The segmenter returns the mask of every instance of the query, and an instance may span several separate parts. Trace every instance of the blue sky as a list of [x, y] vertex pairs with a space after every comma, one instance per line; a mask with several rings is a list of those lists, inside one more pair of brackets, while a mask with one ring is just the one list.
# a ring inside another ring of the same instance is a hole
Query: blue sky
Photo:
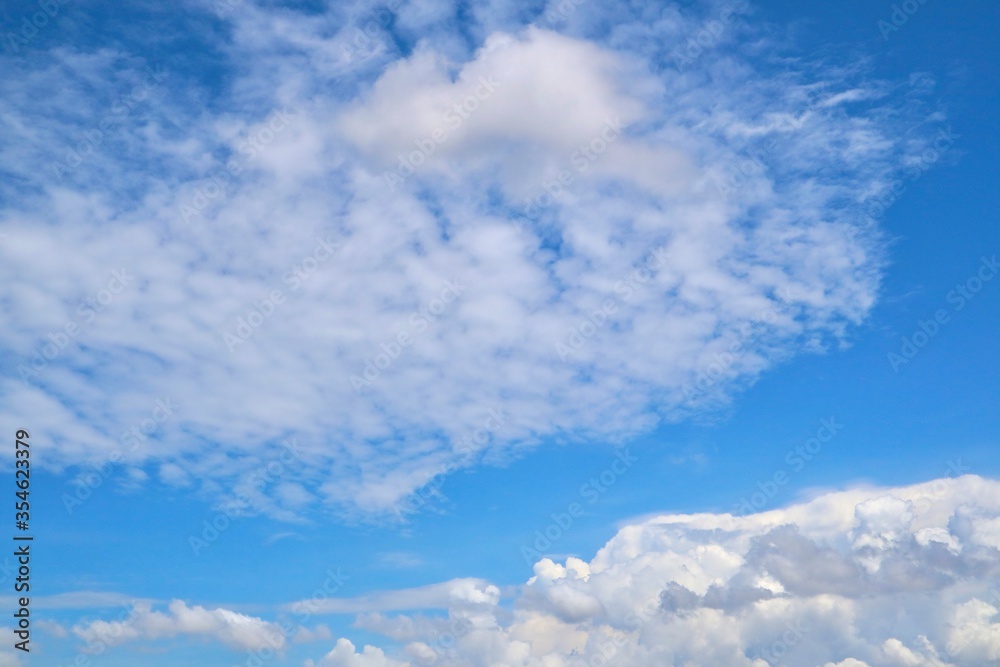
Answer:
[[[989, 2], [836, 3], [551, 3], [215, 3], [192, 0], [170, 8], [53, 2], [36, 33], [21, 31], [45, 4], [15, 3], [3, 7], [0, 268], [4, 273], [0, 420], [8, 432], [27, 427], [33, 436], [34, 630], [31, 656], [0, 646], [0, 665], [69, 665], [80, 655], [96, 665], [279, 664], [331, 667], [648, 664], [864, 666], [989, 664], [1000, 657], [1000, 543], [998, 198], [998, 18]], [[332, 579], [328, 600], [306, 615], [295, 607]], [[829, 628], [789, 639], [784, 630], [798, 623]]]

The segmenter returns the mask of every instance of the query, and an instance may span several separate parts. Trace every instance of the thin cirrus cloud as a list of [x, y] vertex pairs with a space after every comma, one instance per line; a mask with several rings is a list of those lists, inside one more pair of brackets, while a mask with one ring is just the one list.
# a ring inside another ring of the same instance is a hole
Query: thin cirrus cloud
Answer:
[[[624, 438], [721, 403], [775, 364], [797, 353], [836, 346], [876, 302], [882, 247], [863, 206], [921, 146], [909, 92], [865, 79], [861, 69], [801, 61], [793, 70], [770, 62], [763, 32], [753, 54], [737, 47], [738, 23], [684, 72], [675, 68], [661, 46], [698, 31], [699, 21], [666, 7], [654, 20], [622, 5], [613, 31], [602, 30], [611, 9], [584, 4], [560, 22], [524, 20], [502, 2], [473, 15], [475, 44], [462, 46], [451, 14], [402, 8], [392, 29], [382, 27], [371, 52], [344, 55], [358, 23], [338, 24], [339, 10], [307, 20], [247, 3], [225, 13], [230, 31], [216, 51], [229, 66], [211, 91], [191, 74], [108, 48], [55, 48], [2, 82], [5, 123], [24, 129], [28, 141], [2, 146], [4, 160], [23, 188], [3, 191], [1, 268], [10, 316], [1, 325], [5, 364], [1, 419], [51, 424], [48, 466], [87, 466], [120, 457], [132, 483], [188, 486], [219, 500], [282, 451], [280, 442], [295, 439], [299, 460], [295, 483], [275, 478], [258, 491], [257, 510], [288, 518], [317, 505], [364, 516], [386, 512], [438, 473], [555, 438]], [[416, 28], [448, 39], [405, 44]], [[488, 434], [472, 450], [456, 445], [480, 432]], [[157, 400], [176, 406], [164, 419]], [[43, 99], [37, 86], [62, 92]], [[482, 430], [500, 412], [504, 422]]]
[[383, 592], [355, 598], [334, 598], [323, 600], [303, 600], [289, 606], [289, 610], [295, 612], [307, 611], [318, 613], [352, 613], [393, 611], [419, 609], [445, 609], [462, 604], [496, 604], [500, 597], [500, 590], [495, 586], [481, 579], [463, 578], [435, 584], [407, 589]]

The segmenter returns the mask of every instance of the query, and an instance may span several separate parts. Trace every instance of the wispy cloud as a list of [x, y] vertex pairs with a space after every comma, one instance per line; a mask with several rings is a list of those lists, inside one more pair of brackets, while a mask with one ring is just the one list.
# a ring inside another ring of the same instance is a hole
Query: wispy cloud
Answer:
[[497, 587], [481, 579], [469, 578], [461, 578], [445, 582], [407, 589], [387, 591], [349, 598], [334, 598], [323, 600], [311, 600], [294, 603], [288, 607], [292, 612], [307, 608], [315, 613], [338, 614], [352, 614], [364, 612], [409, 610], [418, 609], [446, 609], [453, 606], [491, 604], [496, 604], [501, 594]]
[[[35, 60], [9, 60], [14, 73], [1, 83], [0, 112], [25, 141], [0, 147], [17, 186], [2, 189], [0, 268], [10, 314], [0, 327], [8, 370], [0, 384], [0, 424], [42, 420], [51, 425], [52, 465], [102, 464], [117, 445], [121, 424], [141, 423], [155, 397], [185, 397], [183, 411], [158, 427], [128, 461], [168, 485], [187, 484], [220, 499], [292, 434], [301, 442], [303, 466], [294, 484], [267, 484], [255, 509], [288, 519], [319, 503], [366, 516], [389, 511], [442, 468], [474, 465], [454, 444], [479, 428], [491, 408], [512, 415], [486, 446], [499, 454], [552, 437], [623, 438], [723, 402], [782, 359], [840, 343], [876, 302], [882, 247], [858, 204], [886, 189], [922, 140], [902, 134], [914, 115], [905, 92], [865, 78], [860, 69], [804, 60], [777, 68], [769, 59], [770, 37], [760, 34], [751, 53], [726, 37], [681, 72], [663, 65], [681, 35], [696, 35], [705, 21], [671, 9], [653, 23], [623, 4], [584, 3], [534, 27], [503, 3], [472, 13], [473, 45], [461, 46], [450, 10], [426, 13], [404, 5], [369, 38], [385, 46], [370, 57], [346, 59], [336, 44], [355, 35], [349, 7], [307, 16], [243, 2], [223, 13], [230, 32], [214, 47], [225, 64], [213, 86], [191, 74], [104, 48], [53, 49]], [[82, 303], [105, 288], [109, 272], [127, 265], [135, 280], [36, 373], [17, 379], [39, 345], [62, 333]], [[78, 166], [55, 177], [46, 167], [129, 91], [143, 94]], [[438, 314], [416, 319], [456, 276], [468, 286]], [[337, 242], [293, 287], [283, 278], [315, 254], [319, 238]], [[724, 199], [717, 192], [751, 153], [760, 164]], [[401, 351], [359, 390], [352, 378], [396, 345]], [[722, 356], [727, 361], [702, 392], [685, 392]], [[584, 327], [587, 343], [562, 356], [557, 348]], [[627, 41], [595, 29], [610, 11]], [[402, 155], [408, 176], [386, 186]], [[661, 261], [647, 276], [642, 263], [654, 250]], [[414, 29], [429, 39], [410, 43]]]
[[415, 553], [407, 552], [385, 552], [377, 555], [376, 562], [387, 567], [398, 568], [411, 568], [418, 567], [424, 564], [424, 560]]

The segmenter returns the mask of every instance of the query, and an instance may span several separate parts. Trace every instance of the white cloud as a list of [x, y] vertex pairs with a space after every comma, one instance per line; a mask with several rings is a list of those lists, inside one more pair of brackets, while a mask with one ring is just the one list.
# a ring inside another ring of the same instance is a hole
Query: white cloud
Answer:
[[365, 646], [361, 653], [357, 653], [353, 644], [345, 639], [339, 639], [334, 649], [317, 663], [310, 660], [306, 661], [306, 667], [404, 667], [410, 663], [387, 659], [382, 650], [371, 646]]
[[292, 611], [307, 611], [313, 613], [349, 613], [417, 609], [445, 609], [453, 606], [495, 604], [501, 594], [497, 587], [481, 579], [469, 578], [462, 578], [436, 584], [413, 588], [382, 592], [351, 598], [342, 598], [314, 599], [299, 601], [289, 606]]
[[166, 612], [155, 611], [148, 603], [137, 603], [126, 616], [114, 621], [98, 620], [73, 626], [73, 633], [87, 643], [87, 650], [95, 650], [99, 647], [115, 646], [132, 641], [172, 638], [181, 635], [210, 638], [237, 650], [282, 649], [285, 645], [285, 638], [279, 625], [222, 608], [206, 609], [200, 606], [189, 607], [184, 601], [174, 600], [169, 604]]
[[68, 636], [68, 630], [57, 622], [46, 619], [39, 619], [35, 621], [35, 626], [41, 629], [54, 637], [61, 638]]
[[887, 663], [903, 665], [910, 667], [941, 667], [946, 664], [939, 658], [937, 651], [927, 638], [921, 635], [917, 639], [915, 643], [918, 647], [915, 651], [902, 644], [899, 640], [894, 638], [885, 641], [882, 646], [882, 651]]
[[[32, 597], [32, 604], [40, 609], [70, 609], [128, 607], [138, 603], [149, 603], [153, 601], [146, 599], [138, 599], [122, 594], [103, 591], [76, 591], [57, 594]], [[1, 596], [0, 603], [12, 606], [17, 602], [17, 596]]]
[[648, 115], [639, 101], [621, 84], [625, 68], [619, 57], [593, 44], [530, 27], [520, 38], [500, 33], [490, 37], [473, 60], [461, 66], [453, 82], [448, 63], [430, 49], [419, 51], [407, 60], [398, 61], [380, 77], [362, 105], [350, 108], [339, 125], [347, 138], [381, 163], [395, 168], [399, 156], [405, 156], [441, 130], [442, 141], [435, 141], [429, 163], [440, 157], [449, 158], [452, 170], [468, 170], [471, 165], [491, 167], [511, 161], [515, 168], [503, 178], [507, 186], [512, 179], [521, 178], [523, 188], [517, 193], [526, 196], [545, 174], [534, 161], [539, 158], [560, 159], [600, 133], [610, 118], [626, 126]]
[[991, 664], [1000, 659], [1000, 621], [997, 617], [1000, 611], [996, 605], [1000, 600], [993, 599], [991, 604], [980, 599], [972, 599], [954, 609], [947, 647], [949, 652], [971, 663]]
[[[625, 526], [588, 562], [571, 557], [563, 565], [543, 558], [510, 607], [493, 598], [477, 606], [451, 605], [447, 617], [369, 614], [359, 617], [357, 627], [384, 635], [402, 647], [387, 658], [443, 667], [505, 665], [529, 667], [582, 667], [586, 665], [649, 667], [666, 664], [694, 664], [706, 667], [763, 667], [776, 664], [800, 667], [986, 667], [1000, 658], [999, 586], [1000, 550], [970, 541], [967, 537], [1000, 516], [1000, 482], [966, 476], [895, 488], [859, 488], [823, 494], [799, 504], [754, 515], [706, 514], [656, 516]], [[334, 651], [340, 664], [366, 664], [343, 639]], [[938, 539], [923, 543], [916, 536], [927, 529], [946, 534], [954, 549]], [[384, 656], [367, 646], [364, 653], [378, 665]], [[879, 539], [857, 541], [859, 535], [878, 535]], [[876, 551], [879, 568], [868, 567]]]
[[[294, 475], [274, 478], [249, 495], [256, 510], [290, 520], [318, 503], [365, 514], [385, 512], [440, 471], [477, 463], [456, 444], [481, 432], [490, 455], [520, 451], [550, 437], [624, 438], [724, 401], [777, 362], [839, 343], [875, 304], [881, 249], [863, 214], [863, 200], [882, 191], [921, 142], [903, 138], [908, 106], [856, 72], [813, 62], [781, 70], [727, 42], [706, 53], [682, 75], [664, 64], [664, 53], [702, 25], [670, 8], [653, 22], [625, 3], [584, 3], [560, 23], [527, 28], [524, 11], [501, 1], [474, 13], [473, 47], [456, 33], [451, 12], [404, 10], [398, 29], [435, 36], [404, 54], [382, 33], [377, 57], [344, 60], [340, 47], [367, 5], [346, 6], [308, 17], [246, 4], [229, 14], [233, 41], [218, 45], [231, 70], [220, 91], [172, 70], [122, 116], [117, 81], [142, 82], [142, 64], [128, 54], [55, 49], [35, 61], [15, 60], [0, 87], [0, 112], [26, 141], [1, 148], [21, 192], [0, 210], [0, 274], [10, 315], [0, 326], [0, 339], [15, 370], [0, 382], [0, 424], [48, 423], [49, 465], [102, 463], [119, 451], [135, 485], [155, 480], [219, 498], [247, 485], [244, 479], [280, 454], [280, 441], [294, 434], [302, 448]], [[384, 172], [444, 123], [445, 139], [414, 173], [390, 190]], [[94, 120], [111, 115], [115, 125], [93, 146], [86, 142]], [[59, 177], [50, 166], [79, 148], [86, 159]], [[165, 397], [178, 405], [169, 418], [153, 423], [147, 418]], [[457, 126], [448, 126], [447, 110], [470, 99]], [[113, 271], [135, 276], [112, 294]], [[484, 428], [493, 410], [507, 415], [498, 428]], [[590, 28], [613, 14], [612, 34]], [[756, 53], [768, 52], [768, 38], [757, 35]]]

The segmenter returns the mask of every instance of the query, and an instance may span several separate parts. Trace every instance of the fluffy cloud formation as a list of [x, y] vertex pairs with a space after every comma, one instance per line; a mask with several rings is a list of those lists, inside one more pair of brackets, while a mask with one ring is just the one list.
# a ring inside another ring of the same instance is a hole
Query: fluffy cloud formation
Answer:
[[166, 612], [155, 611], [149, 603], [137, 603], [124, 619], [112, 621], [100, 620], [79, 624], [72, 629], [73, 633], [86, 642], [86, 650], [101, 653], [108, 647], [115, 646], [132, 641], [171, 638], [183, 635], [213, 639], [231, 648], [239, 650], [281, 650], [285, 645], [285, 637], [280, 626], [260, 619], [221, 608], [209, 610], [199, 606], [189, 607], [181, 600], [174, 600], [169, 604]]
[[[704, 17], [625, 3], [585, 3], [556, 21], [496, 1], [471, 13], [472, 24], [459, 34], [454, 3], [406, 8], [358, 45], [355, 30], [374, 21], [363, 2], [307, 15], [246, 3], [226, 14], [227, 38], [205, 28], [216, 70], [151, 63], [151, 54], [66, 46], [9, 62], [11, 75], [0, 84], [0, 116], [26, 140], [1, 147], [15, 185], [2, 186], [0, 274], [10, 315], [0, 326], [4, 364], [0, 422], [49, 424], [40, 464], [124, 466], [121, 483], [187, 486], [217, 498], [244, 486], [255, 510], [286, 518], [318, 503], [353, 512], [384, 512], [438, 473], [557, 437], [622, 438], [723, 401], [783, 358], [836, 344], [872, 307], [878, 287], [880, 247], [865, 206], [924, 144], [911, 130], [907, 93], [865, 80], [861, 72], [822, 63], [769, 62], [770, 37], [754, 33], [752, 54], [737, 46], [746, 25], [731, 24], [717, 44], [680, 72], [669, 53], [699, 31]], [[276, 464], [289, 438], [296, 442], [296, 461]]]
[[562, 667], [692, 665], [708, 667], [762, 667], [778, 664], [794, 667], [984, 667], [1000, 660], [1000, 542], [995, 527], [1000, 519], [1000, 483], [971, 475], [899, 488], [862, 488], [823, 494], [801, 504], [753, 515], [707, 514], [657, 516], [623, 528], [588, 562], [570, 557], [563, 565], [543, 558], [510, 609], [491, 598], [449, 608], [448, 617], [369, 614], [358, 617], [359, 628], [384, 634], [398, 645], [397, 655], [368, 646], [360, 654], [343, 638], [320, 665], [393, 665]]
[[406, 663], [386, 658], [383, 650], [370, 646], [365, 646], [362, 652], [356, 652], [355, 647], [351, 642], [345, 639], [339, 639], [334, 649], [321, 659], [318, 663], [310, 660], [305, 663], [306, 667], [405, 667]]

